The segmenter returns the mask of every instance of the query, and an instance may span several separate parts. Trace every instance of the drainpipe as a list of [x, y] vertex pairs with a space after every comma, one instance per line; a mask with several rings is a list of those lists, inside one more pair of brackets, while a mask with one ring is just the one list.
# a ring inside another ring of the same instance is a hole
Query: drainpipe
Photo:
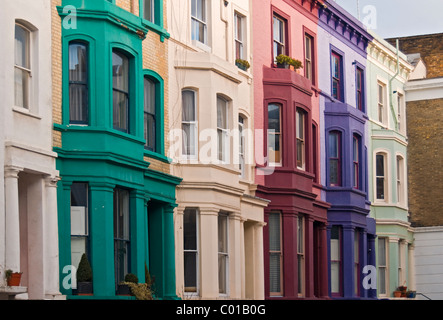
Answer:
[[226, 53], [225, 51], [226, 57], [226, 59], [228, 62], [230, 58], [229, 53], [230, 50], [229, 49], [229, 25], [227, 17], [227, 8], [229, 4], [229, 1], [225, 0], [221, 0], [220, 4], [221, 8], [220, 15], [221, 20], [225, 23], [225, 47]]
[[390, 104], [391, 112], [392, 112], [395, 124], [395, 129], [397, 132], [398, 128], [398, 123], [397, 116], [394, 109], [393, 105], [393, 101], [392, 94], [393, 96], [392, 84], [393, 80], [398, 76], [399, 72], [399, 39], [396, 39], [396, 45], [397, 65], [397, 69], [396, 74], [392, 77], [390, 78], [389, 83], [389, 88]]

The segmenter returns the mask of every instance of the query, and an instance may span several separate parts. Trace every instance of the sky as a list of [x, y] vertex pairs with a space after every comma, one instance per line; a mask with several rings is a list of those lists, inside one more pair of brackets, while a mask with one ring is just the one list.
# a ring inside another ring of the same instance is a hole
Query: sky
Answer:
[[358, 18], [360, 15], [360, 20], [370, 29], [383, 38], [388, 38], [438, 33], [443, 33], [443, 0], [335, 0], [338, 4], [354, 16]]

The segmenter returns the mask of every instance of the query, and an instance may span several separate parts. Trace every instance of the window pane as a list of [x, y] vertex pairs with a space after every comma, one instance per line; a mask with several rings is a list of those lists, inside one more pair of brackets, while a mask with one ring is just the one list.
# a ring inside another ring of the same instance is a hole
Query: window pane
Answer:
[[28, 69], [30, 69], [29, 53], [30, 37], [30, 32], [21, 26], [16, 24], [15, 27], [15, 65]]
[[379, 176], [384, 176], [384, 156], [382, 155], [376, 155], [376, 175]]
[[182, 104], [183, 102], [182, 108], [183, 106], [182, 113], [182, 120], [185, 121], [194, 121], [196, 120], [195, 109], [195, 93], [192, 91], [183, 91], [182, 94]]
[[29, 108], [29, 103], [30, 81], [30, 76], [29, 72], [26, 71], [18, 68], [15, 68], [15, 75], [14, 79], [15, 91], [15, 105], [21, 107], [25, 108]]
[[338, 147], [339, 143], [338, 138], [338, 134], [333, 132], [329, 134], [329, 153], [330, 157], [337, 158], [339, 157], [338, 152]]
[[219, 254], [218, 258], [219, 282], [219, 293], [223, 294], [227, 293], [227, 256], [225, 255], [221, 255]]
[[268, 128], [269, 130], [273, 130], [277, 133], [281, 132], [280, 131], [280, 107], [277, 105], [270, 104], [269, 106], [268, 104]]
[[270, 292], [273, 293], [279, 293], [282, 291], [281, 286], [281, 254], [279, 253], [270, 253], [269, 259], [270, 258], [269, 264], [270, 263], [269, 275], [270, 287]]
[[144, 0], [144, 19], [148, 20], [149, 21], [154, 22], [154, 1], [156, 0]]
[[227, 129], [227, 101], [221, 98], [217, 98], [217, 126], [218, 128]]
[[129, 86], [129, 61], [127, 57], [122, 54], [117, 52], [113, 52], [113, 88], [118, 89], [125, 92], [128, 92]]
[[128, 103], [129, 103], [127, 94], [114, 90], [113, 95], [113, 124], [114, 128], [122, 130], [127, 132], [128, 126]]
[[219, 215], [218, 218], [218, 248], [219, 252], [226, 253], [227, 253], [227, 237], [228, 219], [227, 215]]
[[88, 78], [87, 73], [87, 49], [86, 45], [82, 44], [78, 44], [74, 43], [69, 45], [69, 81], [75, 81], [79, 82], [86, 83]]
[[197, 290], [197, 253], [195, 252], [184, 252], [184, 278], [185, 292], [196, 292]]
[[269, 214], [268, 226], [269, 234], [269, 250], [272, 251], [280, 251], [281, 249], [281, 215], [278, 213], [273, 213]]
[[86, 85], [82, 84], [69, 84], [69, 101], [70, 123], [88, 123], [88, 89]]
[[184, 215], [183, 227], [184, 237], [184, 249], [187, 250], [197, 250], [197, 211], [195, 210], [185, 210]]

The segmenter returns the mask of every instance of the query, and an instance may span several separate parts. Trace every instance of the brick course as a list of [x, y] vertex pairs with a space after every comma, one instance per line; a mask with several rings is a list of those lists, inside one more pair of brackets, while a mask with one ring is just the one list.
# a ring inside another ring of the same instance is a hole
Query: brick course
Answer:
[[441, 124], [443, 121], [443, 99], [407, 102], [408, 147], [408, 176], [409, 208], [411, 215], [411, 222], [413, 226], [430, 226], [443, 225], [443, 156], [443, 150], [440, 139], [443, 135], [443, 127]]
[[[422, 35], [418, 36], [402, 37], [399, 38], [399, 50], [407, 54], [420, 53], [427, 67], [427, 78], [443, 77], [443, 32], [438, 34]], [[390, 43], [395, 46], [396, 38], [385, 39]]]

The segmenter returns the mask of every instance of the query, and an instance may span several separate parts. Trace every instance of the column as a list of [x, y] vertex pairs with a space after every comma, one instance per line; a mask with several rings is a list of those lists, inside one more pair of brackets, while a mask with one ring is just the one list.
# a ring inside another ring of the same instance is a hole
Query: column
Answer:
[[265, 284], [264, 279], [265, 275], [264, 270], [264, 254], [263, 247], [264, 249], [263, 230], [265, 223], [263, 222], [259, 222], [255, 224], [255, 246], [256, 246], [254, 251], [255, 255], [255, 287], [254, 298], [257, 300], [265, 300]]
[[315, 273], [314, 258], [315, 251], [314, 246], [314, 219], [309, 216], [305, 216], [305, 235], [304, 239], [305, 243], [304, 253], [305, 257], [305, 277], [304, 281], [305, 287], [305, 297], [310, 297], [308, 298], [314, 297]]
[[45, 274], [45, 294], [51, 296], [60, 295], [59, 286], [59, 257], [58, 234], [57, 200], [57, 183], [60, 179], [57, 177], [47, 177], [45, 180], [45, 191], [46, 197], [45, 210], [43, 218], [44, 238], [44, 252]]
[[20, 235], [19, 212], [18, 173], [24, 169], [11, 166], [5, 168], [5, 227], [5, 270], [10, 269], [14, 271], [20, 271]]
[[164, 232], [164, 256], [165, 266], [164, 264], [165, 272], [165, 278], [164, 299], [177, 299], [176, 291], [175, 262], [175, 252], [174, 221], [173, 214], [175, 205], [170, 204], [164, 205], [164, 226], [163, 224]]
[[345, 298], [354, 297], [354, 244], [354, 227], [350, 226], [343, 226], [343, 241], [342, 245], [343, 253], [343, 266], [342, 270], [343, 274], [343, 295]]
[[319, 251], [320, 256], [319, 263], [320, 264], [319, 269], [319, 278], [320, 298], [326, 298], [329, 296], [328, 291], [328, 278], [329, 280], [328, 273], [328, 245], [327, 228], [326, 224], [322, 224], [319, 228], [319, 233], [320, 233], [319, 237], [320, 241], [319, 246]]
[[59, 271], [60, 275], [59, 282], [61, 283], [60, 290], [62, 294], [68, 295], [72, 293], [72, 273], [76, 271], [71, 267], [72, 263], [71, 250], [71, 222], [70, 201], [72, 181], [60, 180], [59, 186], [56, 190], [57, 194], [57, 206], [58, 228], [58, 232], [59, 262]]
[[230, 213], [228, 221], [229, 225], [228, 238], [229, 269], [228, 273], [229, 277], [228, 280], [229, 286], [228, 288], [229, 298], [234, 299], [242, 299], [242, 265], [244, 263], [244, 259], [242, 259], [242, 248], [244, 248], [244, 238], [241, 231], [243, 227], [243, 223], [240, 212]]
[[113, 198], [115, 185], [107, 183], [89, 182], [90, 196], [90, 232], [91, 264], [93, 276], [93, 291], [95, 296], [114, 296], [116, 291], [115, 282], [115, 274], [114, 247]]
[[409, 244], [408, 247], [408, 266], [409, 264], [408, 272], [408, 276], [409, 290], [413, 290], [414, 291], [416, 290], [415, 275], [415, 260], [414, 251], [415, 247], [414, 244]]
[[200, 283], [201, 291], [201, 298], [206, 299], [210, 299], [219, 297], [219, 285], [218, 262], [218, 214], [219, 210], [215, 208], [204, 208], [200, 207], [200, 234], [201, 236], [200, 241], [201, 251], [200, 260], [201, 264], [200, 273], [201, 285]]
[[[373, 234], [368, 234], [367, 239], [368, 237], [368, 265], [370, 265], [376, 267], [376, 259], [375, 255], [376, 249], [376, 238]], [[376, 298], [377, 296], [377, 289], [369, 289], [368, 292], [368, 297], [371, 298]], [[377, 286], [377, 283], [374, 285]]]
[[398, 247], [399, 238], [397, 237], [389, 237], [389, 249], [388, 247], [389, 253], [389, 292], [386, 292], [388, 296], [393, 294], [393, 291], [397, 290], [398, 286], [400, 285], [398, 282], [398, 269], [399, 245]]
[[282, 272], [283, 280], [283, 292], [285, 297], [289, 299], [296, 298], [298, 297], [298, 269], [297, 248], [298, 244], [297, 237], [297, 219], [298, 217], [296, 213], [292, 212], [288, 212], [284, 211], [282, 215], [282, 233], [283, 245], [282, 249], [283, 253], [283, 261], [282, 265], [284, 271]]
[[145, 278], [145, 262], [147, 262], [146, 248], [147, 244], [146, 239], [146, 215], [147, 217], [145, 193], [143, 190], [132, 190], [130, 194], [130, 223], [131, 253], [131, 264], [130, 269], [132, 273], [136, 274], [140, 282], [144, 284]]

